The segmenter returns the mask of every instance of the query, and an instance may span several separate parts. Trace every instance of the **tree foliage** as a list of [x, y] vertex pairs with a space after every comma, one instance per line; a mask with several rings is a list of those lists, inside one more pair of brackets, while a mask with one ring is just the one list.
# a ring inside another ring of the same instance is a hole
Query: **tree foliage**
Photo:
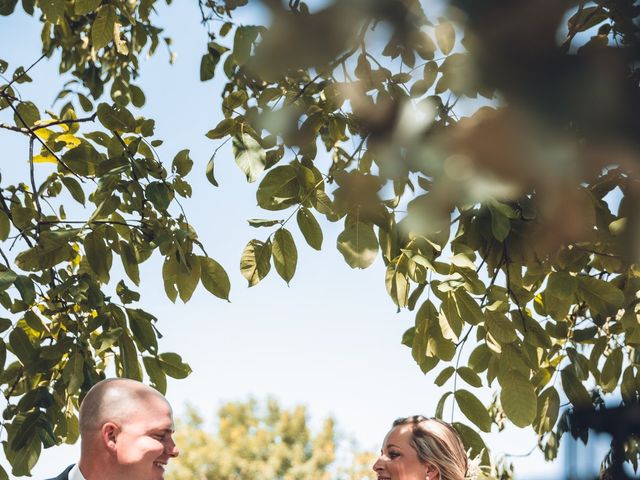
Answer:
[[[325, 247], [324, 220], [344, 225], [335, 246], [352, 268], [368, 268], [379, 256], [386, 266], [386, 289], [397, 308], [415, 310], [415, 324], [402, 338], [423, 373], [439, 368], [435, 383], [446, 388], [435, 413], [441, 417], [456, 408], [481, 432], [502, 428], [505, 420], [534, 430], [548, 459], [554, 458], [563, 432], [587, 438], [569, 425], [561, 405], [602, 407], [602, 395], [620, 391], [624, 403], [636, 402], [640, 393], [638, 290], [639, 175], [638, 6], [627, 0], [571, 2], [456, 0], [446, 15], [417, 0], [339, 1], [311, 10], [304, 2], [267, 0], [271, 25], [237, 25], [232, 14], [247, 0], [199, 1], [203, 24], [209, 33], [199, 72], [203, 82], [218, 74], [228, 78], [220, 100], [224, 119], [206, 134], [217, 144], [231, 140], [236, 164], [256, 186], [256, 201], [268, 218], [249, 221], [263, 233], [248, 241], [240, 261], [241, 272], [252, 287], [273, 271], [288, 283], [294, 281], [298, 254], [292, 230], [297, 228], [311, 249]], [[163, 390], [165, 374], [179, 377], [189, 371], [177, 355], [157, 352], [155, 317], [131, 306], [139, 296], [122, 281], [114, 285], [119, 303], [103, 292], [115, 283], [110, 274], [114, 254], [121, 258], [129, 282], [140, 283], [137, 265], [159, 249], [167, 296], [187, 301], [199, 282], [216, 296], [226, 298], [230, 289], [226, 273], [204, 250], [176, 199], [192, 191], [186, 177], [193, 163], [186, 150], [177, 154], [169, 171], [156, 158], [153, 120], [134, 116], [128, 108], [144, 106], [144, 93], [135, 85], [140, 55], [153, 53], [162, 39], [161, 29], [149, 19], [156, 1], [22, 1], [24, 10], [42, 19], [44, 55], [61, 52], [60, 71], [72, 75], [60, 98], [71, 99], [55, 115], [16, 95], [16, 85], [29, 79], [27, 69], [17, 67], [1, 90], [0, 107], [15, 118], [1, 127], [30, 138], [30, 167], [50, 161], [56, 170], [41, 183], [27, 172], [23, 183], [1, 187], [0, 238], [17, 246], [0, 272], [1, 304], [18, 318], [0, 323], [9, 340], [0, 343], [2, 365], [8, 350], [15, 360], [3, 367], [1, 378], [9, 405], [5, 410], [6, 452], [16, 475], [28, 472], [42, 446], [76, 439], [74, 410], [77, 398], [102, 374], [106, 357], [114, 355], [119, 374], [140, 378], [143, 365], [152, 382]], [[478, 455], [486, 448], [475, 428], [455, 423], [467, 446]], [[68, 217], [59, 200], [65, 195], [88, 207], [79, 219]], [[18, 1], [0, 0], [0, 14], [11, 15]], [[489, 406], [477, 394], [488, 387], [497, 393]], [[205, 172], [216, 188], [214, 153]], [[637, 465], [638, 453], [630, 443], [628, 457]], [[112, 101], [97, 103], [107, 87]], [[84, 131], [96, 119], [102, 127]]]
[[277, 480], [319, 480], [338, 479], [343, 480], [372, 478], [371, 464], [366, 465], [371, 459], [371, 454], [356, 453], [353, 464], [346, 468], [336, 464], [336, 435], [334, 421], [330, 418], [325, 419], [320, 430], [315, 435], [310, 431], [305, 407], [299, 406], [289, 409], [282, 408], [273, 398], [263, 403], [251, 399], [245, 402], [229, 402], [220, 407], [217, 413], [217, 430], [214, 435], [206, 431], [203, 421], [193, 409], [188, 411], [185, 419], [178, 422], [176, 441], [180, 445], [181, 453], [166, 476], [169, 480], [208, 479], [236, 479], [257, 480], [267, 478]]

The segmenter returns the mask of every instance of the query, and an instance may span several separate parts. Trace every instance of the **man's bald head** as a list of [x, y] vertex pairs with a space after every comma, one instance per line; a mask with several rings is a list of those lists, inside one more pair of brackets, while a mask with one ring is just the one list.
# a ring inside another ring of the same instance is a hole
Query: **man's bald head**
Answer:
[[81, 436], [86, 436], [97, 431], [107, 422], [113, 422], [120, 425], [133, 416], [144, 411], [149, 401], [166, 400], [158, 391], [138, 381], [127, 379], [106, 379], [93, 386], [83, 400], [80, 408], [79, 423]]

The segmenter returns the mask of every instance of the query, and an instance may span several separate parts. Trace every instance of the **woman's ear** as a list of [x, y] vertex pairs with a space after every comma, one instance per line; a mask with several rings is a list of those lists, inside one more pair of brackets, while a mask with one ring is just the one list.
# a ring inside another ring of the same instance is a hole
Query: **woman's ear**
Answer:
[[440, 480], [440, 478], [439, 469], [434, 465], [430, 463], [427, 463], [426, 475], [425, 480]]
[[111, 422], [107, 422], [102, 425], [100, 433], [101, 433], [101, 438], [108, 451], [115, 451], [117, 441], [117, 437], [120, 431], [119, 427], [115, 423]]

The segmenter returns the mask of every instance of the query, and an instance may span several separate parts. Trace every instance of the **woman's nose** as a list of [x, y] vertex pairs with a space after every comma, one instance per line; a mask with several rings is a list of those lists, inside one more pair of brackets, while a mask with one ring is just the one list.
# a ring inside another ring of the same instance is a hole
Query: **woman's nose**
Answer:
[[383, 465], [382, 467], [383, 460], [382, 462], [382, 457], [378, 457], [378, 458], [374, 464], [373, 465], [372, 469], [376, 472], [383, 470]]

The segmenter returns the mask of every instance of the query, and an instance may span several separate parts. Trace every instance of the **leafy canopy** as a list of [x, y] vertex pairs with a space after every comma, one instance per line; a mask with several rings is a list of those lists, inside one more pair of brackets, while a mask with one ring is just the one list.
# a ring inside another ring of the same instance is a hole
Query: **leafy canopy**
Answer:
[[[623, 0], [547, 4], [536, 1], [501, 2], [456, 0], [445, 17], [415, 0], [338, 1], [314, 10], [299, 0], [264, 2], [271, 11], [271, 25], [236, 25], [233, 15], [247, 0], [199, 1], [209, 40], [204, 48], [199, 78], [205, 82], [218, 73], [228, 79], [221, 98], [223, 120], [206, 134], [213, 142], [231, 141], [237, 165], [256, 186], [256, 202], [269, 218], [249, 221], [260, 232], [243, 251], [239, 267], [251, 287], [274, 271], [287, 282], [294, 281], [298, 254], [292, 231], [296, 227], [312, 249], [325, 245], [324, 220], [344, 225], [335, 246], [352, 268], [366, 268], [379, 258], [386, 264], [386, 289], [396, 306], [416, 311], [415, 324], [402, 338], [423, 373], [438, 369], [435, 383], [446, 388], [435, 413], [439, 418], [456, 408], [481, 432], [502, 428], [505, 420], [534, 430], [548, 459], [555, 457], [561, 435], [570, 429], [560, 405], [602, 407], [601, 396], [619, 390], [626, 405], [640, 396], [638, 294], [638, 161], [638, 8]], [[156, 1], [22, 1], [22, 8], [43, 22], [43, 55], [60, 52], [60, 72], [71, 74], [69, 86], [58, 96], [69, 101], [57, 113], [46, 111], [16, 94], [19, 83], [29, 81], [28, 69], [18, 67], [0, 89], [0, 107], [10, 119], [2, 129], [31, 139], [30, 167], [50, 162], [56, 170], [41, 183], [26, 171], [23, 184], [1, 186], [0, 240], [16, 247], [3, 255], [0, 302], [15, 318], [0, 321], [8, 335], [0, 343], [0, 378], [8, 404], [4, 411], [5, 451], [16, 475], [27, 474], [42, 448], [77, 438], [76, 406], [83, 393], [103, 375], [107, 359], [113, 357], [118, 375], [142, 378], [144, 370], [153, 384], [164, 391], [166, 375], [180, 378], [190, 371], [177, 354], [157, 352], [156, 317], [133, 306], [140, 296], [124, 282], [140, 283], [138, 265], [158, 250], [167, 296], [187, 302], [198, 283], [222, 299], [229, 296], [228, 276], [206, 252], [178, 203], [192, 191], [186, 178], [193, 164], [186, 149], [176, 154], [170, 170], [157, 161], [153, 119], [133, 116], [130, 107], [143, 107], [145, 95], [136, 84], [140, 56], [154, 53], [160, 41], [170, 45], [150, 16]], [[484, 443], [474, 427], [455, 423], [468, 448], [489, 462]], [[87, 208], [81, 217], [68, 219], [61, 200], [69, 197]], [[120, 256], [127, 278], [117, 282], [111, 274], [113, 257]], [[18, 1], [0, 0], [0, 15], [12, 15]], [[487, 406], [476, 395], [489, 387], [497, 393]], [[205, 173], [215, 187], [215, 153]], [[637, 466], [638, 452], [630, 442], [626, 456]], [[117, 299], [103, 292], [115, 284]], [[1, 73], [11, 72], [6, 62], [0, 62]], [[111, 102], [101, 101], [107, 87]], [[571, 431], [586, 440], [586, 431]], [[97, 121], [101, 128], [84, 130]]]

